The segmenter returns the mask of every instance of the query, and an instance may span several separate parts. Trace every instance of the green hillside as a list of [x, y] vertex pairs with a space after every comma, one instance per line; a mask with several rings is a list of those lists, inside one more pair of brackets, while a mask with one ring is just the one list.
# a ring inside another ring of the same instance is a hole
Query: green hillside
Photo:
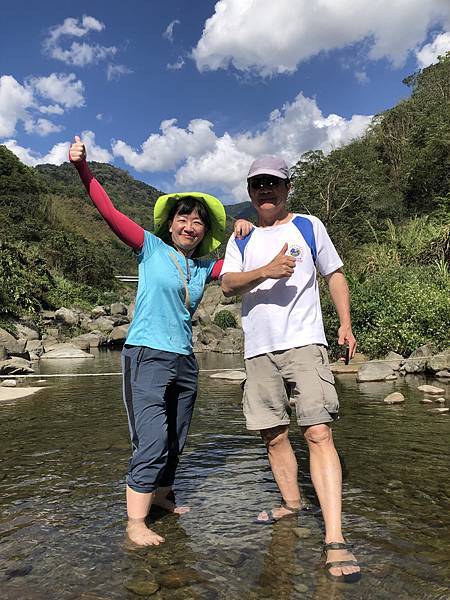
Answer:
[[[410, 76], [404, 82], [411, 90], [410, 97], [376, 117], [365, 135], [326, 156], [320, 151], [310, 152], [299, 158], [293, 173], [290, 209], [316, 215], [324, 222], [344, 261], [352, 293], [354, 327], [362, 350], [374, 356], [392, 350], [406, 353], [429, 339], [439, 348], [447, 344], [450, 327], [449, 285], [450, 159], [450, 52], [436, 64]], [[91, 304], [120, 296], [121, 292], [113, 275], [136, 272], [136, 264], [130, 250], [115, 237], [92, 206], [73, 166], [67, 163], [60, 166], [42, 165], [33, 169], [26, 166], [4, 146], [0, 146], [0, 320], [64, 305]], [[119, 209], [146, 228], [151, 229], [153, 204], [161, 193], [151, 186], [133, 179], [126, 171], [102, 163], [90, 163], [93, 172]], [[255, 218], [250, 202], [227, 207], [227, 230], [231, 233], [234, 217]], [[336, 331], [336, 319], [329, 298], [324, 294], [323, 308], [328, 332]], [[223, 255], [223, 245], [215, 255]]]

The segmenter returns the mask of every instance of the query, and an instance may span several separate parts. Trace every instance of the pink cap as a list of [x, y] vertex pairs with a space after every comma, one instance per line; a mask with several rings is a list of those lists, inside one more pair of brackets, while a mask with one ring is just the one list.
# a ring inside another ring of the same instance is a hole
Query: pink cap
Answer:
[[289, 179], [289, 169], [285, 161], [280, 157], [269, 155], [265, 155], [254, 160], [250, 167], [248, 174], [247, 179], [260, 175], [270, 175], [284, 179]]

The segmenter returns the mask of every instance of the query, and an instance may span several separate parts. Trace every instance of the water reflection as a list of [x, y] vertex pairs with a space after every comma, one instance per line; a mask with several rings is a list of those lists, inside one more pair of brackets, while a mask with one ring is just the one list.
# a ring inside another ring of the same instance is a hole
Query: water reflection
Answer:
[[[362, 562], [364, 576], [360, 583], [352, 587], [328, 582], [321, 566], [322, 524], [307, 469], [307, 450], [294, 423], [291, 437], [302, 471], [301, 487], [314, 509], [297, 520], [287, 520], [272, 526], [256, 525], [254, 521], [259, 510], [276, 505], [279, 500], [259, 437], [244, 430], [238, 384], [209, 379], [207, 372], [201, 375], [200, 393], [189, 441], [176, 484], [178, 499], [193, 509], [183, 517], [151, 515], [155, 530], [168, 540], [162, 547], [131, 551], [124, 542], [125, 507], [123, 491], [129, 446], [126, 418], [121, 399], [120, 378], [99, 373], [119, 371], [119, 352], [102, 352], [93, 360], [66, 364], [71, 372], [100, 374], [91, 378], [46, 379], [45, 389], [33, 396], [1, 405], [0, 443], [1, 545], [0, 598], [10, 599], [105, 599], [146, 597], [178, 599], [349, 598], [447, 598], [450, 489], [448, 478], [448, 415], [431, 415], [420, 402], [419, 379], [361, 386], [351, 378], [341, 378], [339, 383], [343, 418], [335, 425], [335, 437], [344, 467], [344, 528]], [[200, 368], [235, 368], [243, 364], [239, 356], [214, 355], [200, 357]], [[403, 392], [408, 400], [400, 407], [383, 405], [382, 398], [395, 389]], [[57, 372], [61, 367], [50, 361], [42, 365], [43, 375]]]

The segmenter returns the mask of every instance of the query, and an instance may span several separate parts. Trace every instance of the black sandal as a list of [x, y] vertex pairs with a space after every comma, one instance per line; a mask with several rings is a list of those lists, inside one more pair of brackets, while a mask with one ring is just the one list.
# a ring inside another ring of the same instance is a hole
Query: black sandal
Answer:
[[[334, 575], [330, 573], [330, 569], [334, 567], [353, 566], [358, 566], [358, 562], [353, 559], [349, 560], [343, 560], [339, 561], [325, 562], [325, 568], [327, 577], [333, 581], [345, 583], [355, 583], [361, 579], [361, 573], [360, 571], [349, 574]], [[326, 561], [329, 550], [345, 550], [350, 551], [351, 545], [344, 542], [332, 542], [324, 544], [322, 554]]]
[[262, 511], [267, 513], [269, 515], [269, 519], [265, 520], [260, 520], [256, 519], [256, 523], [263, 525], [268, 525], [276, 523], [282, 520], [298, 516], [300, 512], [308, 510], [306, 506], [301, 503], [299, 507], [295, 507], [289, 506], [283, 499], [281, 502], [281, 507], [289, 511], [290, 513], [276, 519], [273, 515], [273, 509]]

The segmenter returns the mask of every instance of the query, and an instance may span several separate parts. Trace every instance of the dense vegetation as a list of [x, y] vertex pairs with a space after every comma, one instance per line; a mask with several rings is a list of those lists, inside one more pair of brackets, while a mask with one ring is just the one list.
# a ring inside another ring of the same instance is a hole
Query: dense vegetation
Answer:
[[[440, 348], [447, 343], [450, 326], [449, 292], [450, 112], [450, 53], [436, 64], [407, 78], [404, 83], [412, 89], [410, 97], [376, 117], [365, 135], [326, 156], [321, 151], [312, 151], [301, 157], [294, 169], [290, 208], [299, 212], [315, 214], [323, 220], [344, 260], [351, 289], [354, 327], [362, 351], [378, 357], [390, 349], [406, 353], [430, 339]], [[89, 201], [73, 167], [67, 163], [60, 166], [42, 165], [34, 169], [25, 166], [5, 146], [0, 146], [0, 321], [13, 317], [63, 305], [88, 305], [121, 294], [113, 275], [135, 272], [135, 261], [130, 252], [110, 231]], [[151, 186], [135, 180], [126, 172], [106, 164], [90, 163], [93, 172], [123, 212], [145, 227], [151, 229], [153, 205], [160, 192]], [[324, 293], [323, 311], [330, 341], [335, 337], [336, 319], [330, 300]], [[230, 216], [252, 218], [250, 205], [246, 203], [228, 209]], [[228, 231], [233, 226], [229, 218]]]
[[[379, 356], [390, 350], [407, 353], [427, 341], [433, 341], [438, 348], [448, 345], [450, 327], [449, 278], [450, 240], [450, 53], [436, 64], [407, 78], [404, 82], [413, 90], [410, 97], [374, 119], [373, 125], [363, 137], [325, 156], [320, 152], [310, 152], [303, 156], [294, 169], [293, 192], [290, 200], [291, 208], [299, 212], [315, 214], [321, 218], [344, 259], [352, 295], [352, 312], [355, 330], [361, 350], [373, 356]], [[330, 341], [334, 338], [337, 322], [330, 300], [325, 294], [323, 308]]]

